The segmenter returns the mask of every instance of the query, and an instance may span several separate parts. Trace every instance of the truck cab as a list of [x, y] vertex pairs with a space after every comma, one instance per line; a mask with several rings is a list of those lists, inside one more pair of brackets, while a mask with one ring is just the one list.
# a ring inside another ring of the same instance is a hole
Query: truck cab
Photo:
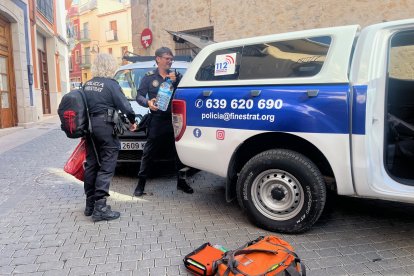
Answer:
[[334, 27], [271, 35], [218, 43], [207, 46], [196, 56], [179, 85], [173, 101], [173, 118], [177, 151], [183, 164], [227, 178], [226, 197], [229, 201], [236, 198], [253, 223], [267, 230], [291, 233], [303, 232], [311, 228], [323, 211], [329, 190], [341, 195], [382, 199], [405, 202], [414, 202], [414, 84], [414, 19], [375, 24], [362, 29], [357, 25]]

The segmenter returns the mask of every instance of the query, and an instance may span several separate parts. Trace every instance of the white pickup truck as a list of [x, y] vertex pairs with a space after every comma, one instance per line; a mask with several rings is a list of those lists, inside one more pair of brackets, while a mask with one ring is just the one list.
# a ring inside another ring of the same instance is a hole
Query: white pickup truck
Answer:
[[409, 19], [372, 25], [362, 29], [357, 25], [308, 30], [217, 43], [207, 46], [196, 56], [179, 85], [173, 101], [173, 119], [178, 154], [183, 164], [227, 178], [226, 191], [227, 201], [237, 197], [239, 203], [256, 225], [272, 231], [295, 233], [306, 231], [316, 222], [323, 211], [329, 190], [341, 195], [414, 203], [414, 19]]

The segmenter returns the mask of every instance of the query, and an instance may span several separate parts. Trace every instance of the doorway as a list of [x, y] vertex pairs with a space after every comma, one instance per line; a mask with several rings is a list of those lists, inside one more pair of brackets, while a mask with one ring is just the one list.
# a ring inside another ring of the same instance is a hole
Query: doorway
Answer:
[[0, 17], [0, 128], [4, 128], [13, 127], [17, 125], [16, 98], [15, 92], [14, 77], [14, 72], [12, 54], [11, 34], [10, 27], [10, 23]]
[[414, 172], [413, 168], [414, 160], [414, 61], [414, 29], [397, 33], [393, 36], [390, 42], [387, 83], [386, 111], [385, 140], [385, 154], [386, 168], [389, 174], [400, 182], [405, 184], [414, 185]]
[[[40, 49], [38, 49], [38, 56], [39, 72], [40, 86], [42, 98], [43, 114], [49, 114], [51, 113], [50, 106], [50, 100], [49, 81], [47, 63], [47, 57], [46, 52]], [[45, 39], [43, 37], [44, 41], [44, 45], [46, 45]]]

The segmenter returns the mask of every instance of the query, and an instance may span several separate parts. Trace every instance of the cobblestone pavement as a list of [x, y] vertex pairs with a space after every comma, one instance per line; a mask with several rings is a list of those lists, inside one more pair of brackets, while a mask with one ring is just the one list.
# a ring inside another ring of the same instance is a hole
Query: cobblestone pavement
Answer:
[[[254, 226], [248, 221], [235, 202], [225, 203], [223, 179], [204, 172], [192, 176], [189, 181], [196, 191], [192, 196], [175, 190], [174, 177], [165, 173], [149, 181], [147, 191], [152, 194], [139, 199], [131, 197], [136, 182], [135, 167], [120, 167], [111, 186], [111, 196], [108, 200], [113, 209], [121, 211], [121, 218], [115, 221], [94, 223], [83, 215], [84, 199], [82, 183], [62, 172], [63, 165], [78, 141], [67, 139], [55, 124], [44, 124], [33, 130], [20, 130], [18, 135], [27, 134], [27, 142], [16, 142], [17, 146], [0, 151], [0, 275], [32, 275], [189, 275], [182, 264], [182, 257], [204, 242], [218, 243], [228, 248], [235, 248], [260, 235], [271, 234]], [[309, 232], [299, 235], [280, 235], [294, 246], [306, 265], [310, 275], [414, 275], [414, 207], [410, 205], [348, 198], [336, 198], [332, 210], [327, 212]], [[6, 142], [14, 141], [14, 133], [0, 138], [0, 148]]]

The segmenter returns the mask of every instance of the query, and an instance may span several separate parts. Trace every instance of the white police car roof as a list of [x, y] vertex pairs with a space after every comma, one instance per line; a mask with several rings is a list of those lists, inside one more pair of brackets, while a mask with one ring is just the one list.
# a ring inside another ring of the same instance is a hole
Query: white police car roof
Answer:
[[[130, 69], [149, 68], [156, 68], [156, 64], [155, 60], [153, 61], [148, 61], [132, 63], [125, 65], [119, 67], [117, 71]], [[190, 62], [182, 61], [174, 61], [172, 64], [171, 68], [188, 68]]]

